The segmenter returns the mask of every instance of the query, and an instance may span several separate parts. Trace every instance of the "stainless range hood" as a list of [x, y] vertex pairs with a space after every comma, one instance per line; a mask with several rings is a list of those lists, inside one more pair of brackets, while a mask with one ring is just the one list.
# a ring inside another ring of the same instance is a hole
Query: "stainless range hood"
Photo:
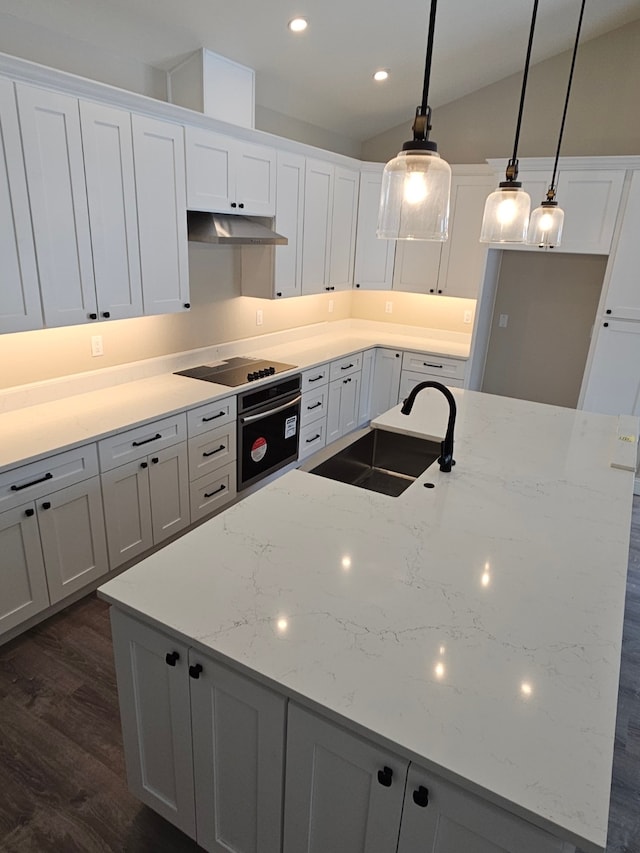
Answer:
[[187, 211], [188, 239], [194, 242], [201, 242], [213, 244], [240, 245], [288, 245], [288, 239], [272, 230], [269, 226], [263, 223], [270, 221], [257, 218], [250, 218], [243, 216], [194, 211]]

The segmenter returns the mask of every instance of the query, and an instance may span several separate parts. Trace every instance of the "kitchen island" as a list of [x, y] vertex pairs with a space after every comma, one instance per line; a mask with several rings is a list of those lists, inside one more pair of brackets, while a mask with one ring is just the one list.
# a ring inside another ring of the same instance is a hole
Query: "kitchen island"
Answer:
[[[454, 391], [458, 404], [454, 471], [445, 475], [435, 463], [398, 498], [388, 497], [294, 470], [103, 586], [99, 594], [111, 604], [129, 782], [135, 793], [211, 850], [222, 850], [231, 835], [238, 850], [297, 851], [479, 851], [567, 851], [573, 844], [594, 853], [605, 849], [638, 424], [636, 419], [596, 415], [465, 391]], [[433, 438], [443, 437], [447, 412], [445, 399], [430, 389], [419, 394], [411, 416], [401, 416], [398, 406], [376, 421], [379, 428]], [[241, 820], [236, 814], [243, 795], [247, 806]]]

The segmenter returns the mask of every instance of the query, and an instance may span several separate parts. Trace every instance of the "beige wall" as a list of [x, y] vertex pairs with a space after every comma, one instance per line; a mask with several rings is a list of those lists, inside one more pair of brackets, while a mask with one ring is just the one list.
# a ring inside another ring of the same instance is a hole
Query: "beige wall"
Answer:
[[257, 129], [303, 143], [358, 159], [361, 159], [361, 142], [314, 125], [283, 114], [256, 104], [255, 115], [255, 125]]
[[[473, 326], [464, 322], [464, 311], [471, 311], [472, 320], [475, 310], [477, 300], [390, 291], [358, 291], [352, 293], [351, 317], [360, 319], [437, 329], [445, 329], [449, 331], [470, 334]], [[387, 301], [392, 303], [392, 313], [386, 313], [385, 308]]]
[[[561, 153], [567, 156], [640, 154], [640, 20], [580, 45]], [[489, 158], [511, 156], [522, 78], [519, 73], [434, 110], [433, 137], [437, 142], [440, 154], [450, 163], [477, 163]], [[554, 156], [569, 72], [570, 51], [531, 67], [528, 85], [518, 155], [523, 156]], [[363, 159], [384, 162], [395, 155], [404, 141], [411, 138], [412, 117], [408, 115], [406, 123], [364, 143], [362, 149]]]

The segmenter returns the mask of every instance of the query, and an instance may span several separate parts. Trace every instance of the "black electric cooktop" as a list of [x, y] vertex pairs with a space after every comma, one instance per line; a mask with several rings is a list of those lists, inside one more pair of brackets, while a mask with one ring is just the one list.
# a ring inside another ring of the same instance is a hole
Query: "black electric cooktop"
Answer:
[[174, 374], [233, 387], [250, 382], [263, 379], [288, 370], [295, 369], [295, 365], [246, 357], [237, 357], [207, 365], [204, 365], [177, 372]]

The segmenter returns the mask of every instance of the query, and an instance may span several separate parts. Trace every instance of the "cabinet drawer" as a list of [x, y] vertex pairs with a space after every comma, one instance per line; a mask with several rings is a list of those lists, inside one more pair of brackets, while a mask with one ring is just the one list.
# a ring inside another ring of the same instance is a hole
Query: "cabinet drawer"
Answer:
[[5, 472], [0, 475], [0, 511], [11, 508], [29, 500], [35, 499], [72, 484], [88, 479], [98, 473], [98, 458], [95, 444], [90, 444], [43, 459]]
[[[401, 375], [400, 388], [398, 402], [402, 402], [407, 397], [414, 386], [422, 382], [435, 378], [434, 377], [413, 371], [403, 371]], [[441, 383], [448, 387], [463, 387], [463, 381], [456, 379], [442, 378]]]
[[435, 378], [442, 377], [457, 379], [464, 381], [466, 362], [464, 361], [447, 357], [428, 355], [412, 352], [405, 352], [403, 356], [402, 367], [403, 371], [408, 370], [420, 373], [426, 373]]
[[143, 458], [148, 454], [170, 446], [186, 439], [186, 415], [182, 414], [161, 420], [109, 437], [98, 442], [98, 448], [101, 471], [107, 471], [133, 460]]
[[191, 481], [195, 480], [236, 460], [236, 426], [235, 421], [225, 426], [221, 426], [214, 430], [209, 430], [205, 434], [190, 438], [188, 443], [189, 475]]
[[308, 424], [326, 417], [328, 396], [328, 387], [326, 386], [316, 391], [307, 393], [303, 395], [301, 405], [301, 426], [303, 427]]
[[191, 483], [190, 490], [191, 523], [197, 521], [212, 513], [226, 504], [236, 495], [236, 462], [234, 461], [206, 475]]
[[190, 438], [235, 421], [237, 412], [237, 398], [233, 395], [187, 411], [187, 431]]
[[358, 352], [342, 359], [337, 360], [331, 363], [329, 380], [331, 381], [350, 375], [350, 374], [361, 370], [362, 366], [362, 352]]
[[299, 453], [299, 460], [302, 460], [324, 447], [326, 442], [326, 424], [324, 420], [320, 420], [307, 425], [300, 430]]
[[301, 389], [303, 394], [307, 391], [311, 391], [328, 384], [329, 378], [330, 364], [324, 364], [303, 372], [302, 375]]

